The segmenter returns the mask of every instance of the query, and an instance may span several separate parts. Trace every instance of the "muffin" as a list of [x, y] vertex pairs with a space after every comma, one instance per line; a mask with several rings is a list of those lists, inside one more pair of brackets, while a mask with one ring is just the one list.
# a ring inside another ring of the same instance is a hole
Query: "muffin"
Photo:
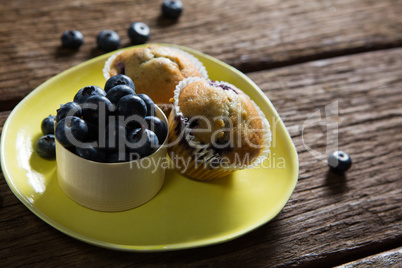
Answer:
[[177, 84], [186, 77], [202, 77], [207, 78], [207, 73], [205, 68], [200, 61], [193, 56], [183, 51], [176, 48], [162, 46], [153, 44], [143, 47], [138, 47], [130, 49], [114, 55], [106, 61], [103, 72], [106, 79], [117, 74], [124, 74], [130, 77], [134, 82], [137, 93], [143, 93], [148, 95], [157, 104], [161, 106], [169, 104], [169, 99], [173, 97], [173, 93]]
[[254, 167], [266, 159], [269, 150], [271, 135], [268, 122], [264, 115], [257, 105], [242, 91], [229, 83], [219, 82], [198, 78], [188, 78], [180, 82], [175, 91], [174, 96], [171, 100], [173, 104], [173, 109], [169, 116], [168, 122], [169, 126], [169, 146], [168, 151], [173, 163], [180, 173], [199, 180], [208, 180], [228, 175], [237, 170]]

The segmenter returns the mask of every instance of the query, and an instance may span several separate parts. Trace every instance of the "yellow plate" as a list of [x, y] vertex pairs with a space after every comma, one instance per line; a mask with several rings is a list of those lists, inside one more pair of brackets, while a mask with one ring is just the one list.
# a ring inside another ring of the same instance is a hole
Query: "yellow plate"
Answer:
[[179, 47], [195, 56], [203, 62], [212, 80], [221, 80], [234, 84], [250, 96], [261, 108], [269, 120], [273, 134], [271, 153], [267, 160], [260, 166], [250, 170], [238, 171], [229, 177], [210, 182], [198, 182], [182, 176], [172, 169], [167, 170], [166, 180], [159, 194], [149, 202], [142, 206], [125, 212], [99, 212], [82, 207], [71, 200], [62, 192], [57, 183], [55, 161], [41, 159], [34, 151], [34, 144], [41, 135], [40, 125], [42, 120], [50, 114], [54, 114], [59, 105], [71, 101], [76, 92], [81, 88], [88, 85], [104, 86], [105, 80], [102, 73], [103, 64], [112, 53], [106, 54], [83, 63], [55, 76], [37, 88], [15, 107], [5, 123], [1, 137], [1, 163], [4, 176], [12, 192], [37, 216], [55, 228], [68, 235], [85, 242], [103, 247], [129, 251], [159, 251], [198, 247], [227, 241], [240, 236], [266, 223], [277, 215], [289, 199], [295, 187], [298, 176], [298, 157], [291, 139], [284, 125], [272, 104], [255, 84], [244, 74], [217, 59], [185, 47]]

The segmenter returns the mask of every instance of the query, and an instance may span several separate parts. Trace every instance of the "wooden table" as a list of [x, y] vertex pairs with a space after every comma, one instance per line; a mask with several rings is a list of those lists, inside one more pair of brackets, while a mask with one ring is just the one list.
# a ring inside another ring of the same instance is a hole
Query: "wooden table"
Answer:
[[[286, 124], [298, 151], [300, 163], [299, 181], [293, 194], [287, 204], [277, 217], [263, 226], [237, 239], [213, 246], [169, 252], [149, 253], [118, 252], [93, 246], [74, 239], [56, 230], [31, 213], [12, 193], [2, 175], [0, 181], [0, 266], [5, 267], [25, 266], [46, 267], [66, 266], [89, 267], [157, 266], [232, 267], [333, 267], [347, 263], [345, 267], [402, 267], [402, 261], [402, 40], [402, 0], [368, 0], [308, 0], [302, 1], [278, 0], [184, 1], [185, 12], [177, 22], [160, 17], [160, 1], [140, 0], [37, 1], [15, 0], [0, 2], [0, 122], [2, 126], [13, 107], [31, 91], [51, 77], [73, 66], [104, 53], [96, 48], [95, 37], [103, 29], [113, 29], [121, 36], [123, 48], [130, 45], [126, 30], [132, 21], [142, 21], [150, 26], [152, 33], [151, 42], [172, 43], [190, 47], [215, 57], [239, 69], [255, 82], [270, 99]], [[338, 135], [338, 148], [350, 154], [354, 165], [343, 177], [330, 174], [324, 159], [333, 148], [327, 144], [327, 135]], [[84, 34], [85, 44], [75, 53], [60, 47], [60, 34], [67, 29], [78, 29]]]

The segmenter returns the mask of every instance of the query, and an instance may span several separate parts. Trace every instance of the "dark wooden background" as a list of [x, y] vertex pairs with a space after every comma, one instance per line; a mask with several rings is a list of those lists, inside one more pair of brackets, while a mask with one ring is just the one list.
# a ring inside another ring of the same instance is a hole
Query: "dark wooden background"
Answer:
[[[12, 193], [0, 173], [0, 267], [30, 266], [41, 267], [72, 266], [83, 267], [181, 266], [186, 265], [196, 267], [331, 267], [348, 263], [346, 267], [402, 267], [402, 259], [402, 7], [402, 0], [306, 0], [302, 1], [280, 0], [204, 0], [184, 0], [184, 15], [176, 22], [161, 17], [159, 0], [98, 0], [40, 1], [14, 0], [0, 2], [0, 127], [13, 107], [31, 91], [51, 77], [73, 66], [104, 53], [96, 48], [95, 39], [98, 32], [104, 29], [113, 29], [121, 35], [123, 47], [130, 45], [126, 30], [131, 22], [142, 21], [150, 26], [152, 33], [151, 42], [175, 43], [204, 52], [238, 68], [253, 80], [271, 100], [286, 124], [297, 148], [300, 160], [299, 182], [287, 205], [275, 219], [256, 230], [230, 242], [202, 248], [160, 253], [136, 253], [118, 252], [89, 245], [69, 237], [46, 224], [27, 209]], [[338, 147], [351, 155], [354, 166], [343, 176], [332, 175], [323, 160], [332, 145], [327, 144], [327, 136], [338, 134]], [[65, 29], [78, 29], [84, 34], [85, 44], [76, 52], [60, 47], [60, 36]], [[321, 121], [305, 126], [314, 115], [322, 115]], [[338, 109], [336, 114], [324, 113], [328, 110]]]

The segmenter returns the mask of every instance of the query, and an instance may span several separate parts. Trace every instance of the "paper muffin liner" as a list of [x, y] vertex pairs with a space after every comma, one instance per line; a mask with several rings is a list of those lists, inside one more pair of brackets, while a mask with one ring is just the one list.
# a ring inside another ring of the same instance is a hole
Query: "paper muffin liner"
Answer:
[[124, 51], [121, 51], [114, 54], [107, 59], [102, 70], [104, 76], [107, 81], [111, 76], [110, 75], [110, 70], [112, 63], [116, 58], [116, 57]]
[[[263, 126], [263, 146], [258, 157], [250, 164], [239, 165], [233, 164], [225, 166], [212, 167], [212, 163], [219, 161], [220, 156], [215, 153], [208, 145], [202, 144], [196, 140], [188, 123], [180, 110], [179, 101], [179, 96], [183, 88], [192, 83], [202, 80], [211, 81], [198, 77], [193, 77], [185, 79], [178, 84], [174, 93], [173, 109], [168, 118], [169, 130], [169, 140], [170, 146], [168, 150], [170, 156], [177, 169], [183, 174], [195, 179], [202, 180], [209, 180], [228, 175], [238, 170], [253, 168], [259, 165], [266, 160], [270, 151], [270, 146], [272, 138], [269, 123], [265, 115], [255, 102], [250, 99], [262, 120]], [[242, 91], [230, 83], [220, 81], [214, 81], [216, 83], [225, 85], [240, 91]], [[185, 160], [180, 163], [187, 163], [183, 166], [177, 165], [177, 157]]]
[[208, 79], [208, 73], [205, 67], [201, 61], [197, 58], [191, 54], [176, 47], [168, 47], [173, 50], [174, 50], [183, 55], [194, 65], [200, 74], [200, 77], [206, 79]]
[[[165, 47], [180, 53], [181, 54], [191, 62], [196, 68], [200, 74], [200, 78], [208, 79], [208, 73], [205, 67], [201, 61], [197, 58], [191, 54], [180, 49], [176, 47]], [[102, 71], [104, 76], [106, 80], [110, 78], [110, 70], [112, 62], [113, 62], [118, 55], [124, 52], [125, 51], [119, 51], [108, 58], [105, 63]]]

